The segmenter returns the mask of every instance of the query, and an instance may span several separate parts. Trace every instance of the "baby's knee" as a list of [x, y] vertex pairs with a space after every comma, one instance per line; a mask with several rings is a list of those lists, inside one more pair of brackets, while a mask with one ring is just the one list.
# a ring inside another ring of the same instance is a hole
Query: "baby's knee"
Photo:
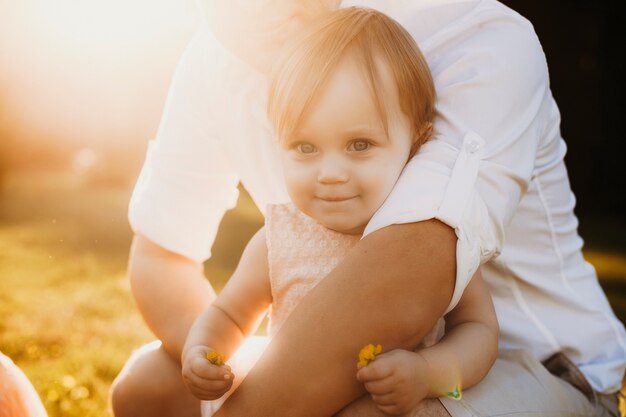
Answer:
[[133, 394], [132, 383], [128, 381], [120, 375], [113, 381], [110, 391], [110, 401], [112, 412], [115, 417], [124, 417], [132, 415], [132, 411], [131, 411]]
[[155, 387], [148, 387], [150, 379], [141, 376], [139, 373], [123, 370], [112, 383], [110, 391], [110, 403], [114, 417], [137, 417], [145, 415], [149, 411], [145, 409], [159, 400], [159, 393], [154, 391]]
[[137, 417], [159, 415], [161, 413], [153, 414], [154, 409], [163, 411], [164, 402], [173, 396], [171, 384], [180, 379], [180, 372], [174, 362], [168, 363], [169, 359], [165, 353], [155, 344], [149, 344], [136, 351], [129, 359], [112, 384], [110, 391], [110, 402], [114, 417]]

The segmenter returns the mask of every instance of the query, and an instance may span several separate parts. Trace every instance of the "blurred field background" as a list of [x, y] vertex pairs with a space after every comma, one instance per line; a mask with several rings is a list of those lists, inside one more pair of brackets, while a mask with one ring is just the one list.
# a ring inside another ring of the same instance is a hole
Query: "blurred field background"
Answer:
[[[126, 220], [126, 208], [130, 191], [129, 187], [94, 185], [66, 172], [16, 173], [6, 177], [0, 210], [0, 351], [13, 359], [31, 379], [51, 416], [107, 416], [109, 386], [132, 350], [152, 338], [134, 308], [125, 274], [131, 233]], [[259, 226], [262, 219], [252, 202], [244, 192], [237, 211], [230, 213], [224, 222], [219, 241], [214, 248], [214, 258], [206, 264], [206, 272], [218, 290], [222, 287], [236, 263], [244, 244]]]
[[[134, 307], [125, 273], [131, 234], [126, 218], [127, 204], [149, 140], [154, 136], [174, 66], [199, 16], [192, 0], [19, 0], [0, 0], [0, 351], [12, 358], [32, 380], [51, 417], [107, 416], [108, 388], [132, 350], [152, 338]], [[624, 199], [626, 169], [623, 163], [624, 113], [624, 59], [617, 46], [625, 44], [623, 24], [615, 21], [621, 16], [603, 2], [531, 2], [519, 0], [505, 2], [531, 19], [544, 45], [552, 75], [552, 87], [563, 114], [563, 134], [569, 146], [568, 161], [572, 185], [578, 197], [581, 235], [586, 239], [585, 257], [596, 266], [613, 308], [623, 322], [626, 318], [626, 204]], [[247, 240], [261, 224], [261, 217], [243, 189], [237, 209], [227, 213], [205, 272], [219, 291], [234, 267]]]

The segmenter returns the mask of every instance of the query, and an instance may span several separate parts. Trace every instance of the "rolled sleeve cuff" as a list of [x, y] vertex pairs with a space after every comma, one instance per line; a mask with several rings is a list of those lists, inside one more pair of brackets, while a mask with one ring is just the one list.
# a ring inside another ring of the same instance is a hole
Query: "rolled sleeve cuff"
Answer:
[[[147, 153], [147, 157], [132, 195], [129, 207], [129, 220], [132, 230], [164, 248], [201, 263], [210, 257], [212, 245], [220, 222], [225, 211], [235, 206], [238, 196], [238, 179], [236, 175], [224, 173], [209, 173], [178, 169], [173, 161], [169, 161], [167, 154], [158, 152], [155, 142], [151, 142]], [[211, 190], [210, 196], [204, 190]]]
[[453, 228], [457, 236], [456, 255], [457, 268], [455, 286], [451, 300], [445, 312], [451, 311], [458, 303], [469, 281], [480, 265], [495, 254], [497, 246], [486, 206], [477, 191], [475, 185], [484, 146], [484, 140], [471, 131], [465, 136], [461, 150], [436, 139], [425, 144], [417, 155], [408, 163], [389, 197], [367, 225], [364, 236], [381, 228], [394, 224], [403, 224], [417, 222], [435, 218]]

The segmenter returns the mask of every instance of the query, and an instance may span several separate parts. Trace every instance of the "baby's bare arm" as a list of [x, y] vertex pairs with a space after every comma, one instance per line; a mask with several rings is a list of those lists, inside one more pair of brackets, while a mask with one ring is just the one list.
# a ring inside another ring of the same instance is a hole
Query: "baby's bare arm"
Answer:
[[499, 328], [491, 296], [487, 287], [478, 271], [471, 280], [464, 292], [459, 304], [446, 316], [446, 333], [440, 342], [429, 348], [420, 350], [419, 354], [425, 358], [432, 372], [429, 373], [430, 387], [429, 397], [438, 397], [454, 391], [456, 388], [465, 389], [472, 387], [482, 380], [496, 360], [498, 349]]
[[[265, 312], [271, 300], [267, 263], [267, 252], [263, 228], [249, 242], [233, 275], [216, 300], [198, 316], [190, 330], [182, 354], [182, 374], [184, 382], [192, 393], [199, 399], [212, 400], [220, 397], [231, 388], [234, 377], [228, 366], [219, 362], [230, 357], [239, 346], [245, 337], [253, 331], [261, 314]], [[220, 361], [208, 361], [209, 354], [219, 357]]]
[[268, 273], [267, 252], [264, 229], [260, 229], [253, 237], [248, 244], [234, 273], [215, 301], [199, 315], [188, 334], [183, 353], [190, 347], [199, 345], [208, 346], [227, 358], [231, 356], [243, 340], [247, 336], [254, 330], [259, 318], [267, 309], [271, 301], [271, 293]]

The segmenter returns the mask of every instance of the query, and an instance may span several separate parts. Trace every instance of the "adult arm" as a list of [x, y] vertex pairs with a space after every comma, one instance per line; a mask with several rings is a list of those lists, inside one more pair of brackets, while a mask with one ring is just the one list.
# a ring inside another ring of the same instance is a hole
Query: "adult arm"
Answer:
[[445, 316], [446, 325], [445, 334], [441, 341], [432, 346], [418, 351], [428, 364], [430, 369], [429, 376], [430, 391], [427, 396], [433, 399], [453, 390], [457, 385], [459, 389], [468, 389], [475, 385], [482, 380], [491, 368], [497, 357], [499, 330], [494, 308], [490, 293], [478, 271], [467, 286], [460, 301], [452, 311]]
[[216, 134], [213, 95], [220, 94], [219, 81], [212, 77], [211, 59], [220, 60], [221, 49], [215, 47], [206, 26], [200, 25], [179, 62], [171, 84], [156, 138], [150, 142], [145, 162], [132, 196], [129, 209], [129, 220], [136, 237], [131, 250], [129, 276], [133, 295], [142, 317], [173, 359], [178, 362], [188, 329], [196, 316], [215, 298], [215, 294], [203, 275], [202, 262], [210, 256], [210, 249], [224, 212], [236, 203], [238, 178], [234, 173]]
[[187, 333], [197, 315], [210, 304], [215, 297], [215, 293], [204, 276], [202, 265], [188, 258], [165, 249], [141, 235], [136, 235], [132, 244], [129, 267], [129, 277], [133, 296], [140, 313], [151, 330], [162, 342], [162, 346], [174, 360], [179, 361]]
[[300, 303], [275, 337], [262, 357], [242, 384], [218, 411], [217, 416], [243, 416], [254, 410], [255, 416], [330, 416], [365, 391], [355, 379], [355, 369], [358, 352], [366, 343], [381, 343], [386, 351], [396, 348], [413, 349], [443, 313], [450, 300], [454, 284], [455, 264], [455, 236], [453, 230], [439, 221], [431, 220], [411, 224], [388, 226], [361, 240], [331, 274], [313, 289]]

